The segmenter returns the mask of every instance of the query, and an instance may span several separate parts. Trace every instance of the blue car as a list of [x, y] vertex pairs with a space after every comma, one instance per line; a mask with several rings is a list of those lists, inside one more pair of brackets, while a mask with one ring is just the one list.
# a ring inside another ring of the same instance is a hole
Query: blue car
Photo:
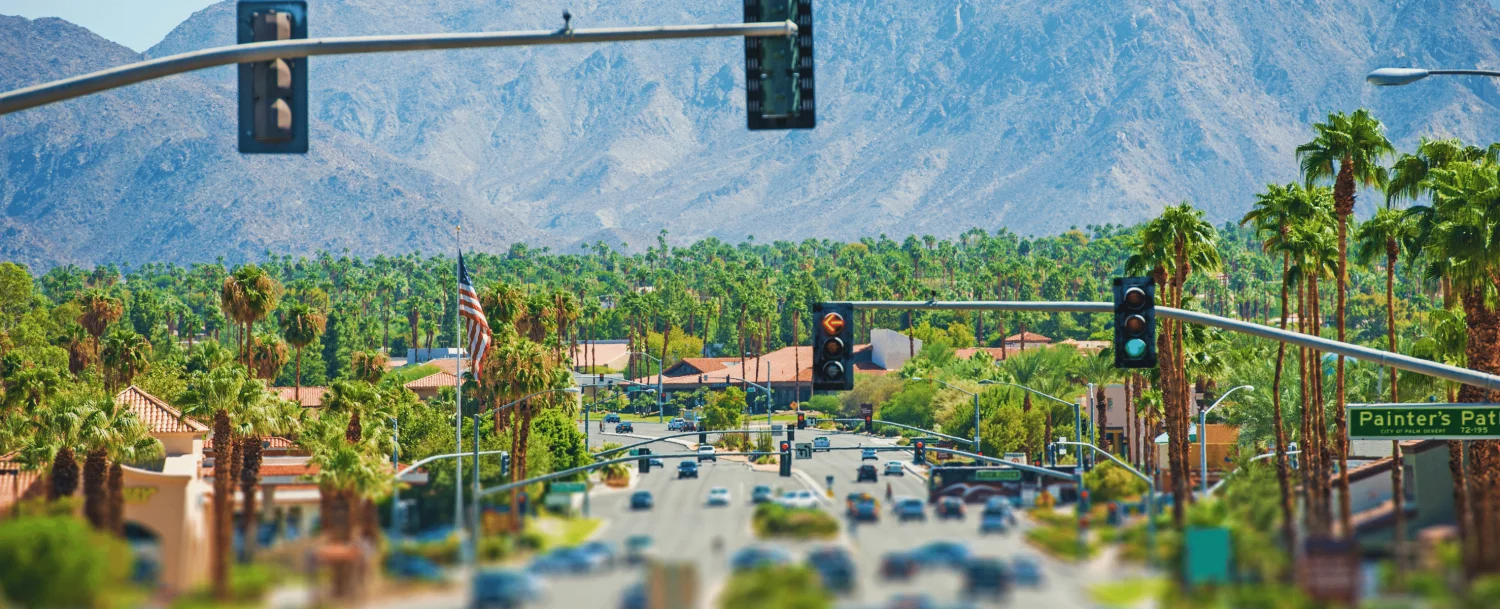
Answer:
[[980, 533], [998, 533], [1003, 534], [1008, 532], [1011, 526], [1010, 521], [1004, 513], [987, 509], [982, 513], [980, 523]]
[[962, 543], [950, 541], [933, 541], [912, 552], [912, 557], [925, 566], [943, 566], [955, 568], [962, 568], [970, 558], [970, 553], [968, 547]]
[[604, 567], [612, 567], [616, 564], [619, 554], [614, 544], [606, 541], [592, 541], [579, 546], [579, 551], [592, 556], [597, 556]]
[[431, 582], [440, 582], [446, 579], [444, 573], [440, 567], [431, 561], [423, 557], [411, 554], [399, 553], [393, 553], [386, 559], [385, 566], [387, 572], [398, 578]]
[[650, 549], [654, 543], [652, 538], [648, 535], [634, 535], [626, 539], [625, 544], [625, 560], [627, 564], [642, 564], [647, 560]]
[[788, 565], [792, 560], [788, 553], [778, 547], [759, 545], [752, 545], [741, 549], [732, 556], [730, 561], [731, 569], [736, 572], [746, 571], [766, 566]]
[[1013, 558], [1011, 565], [1011, 576], [1017, 585], [1032, 587], [1040, 587], [1043, 582], [1043, 576], [1039, 566], [1035, 560], [1028, 556], [1023, 555]]
[[909, 520], [926, 520], [925, 506], [922, 500], [915, 498], [904, 498], [897, 500], [893, 509], [898, 521], [903, 522]]
[[807, 562], [818, 574], [825, 588], [837, 594], [845, 594], [853, 591], [857, 569], [853, 560], [848, 551], [841, 547], [835, 546], [827, 546], [815, 550], [809, 554]]
[[542, 595], [541, 583], [533, 577], [523, 572], [506, 569], [504, 570], [481, 570], [473, 576], [472, 609], [484, 609], [492, 607], [500, 609], [516, 609], [526, 604], [540, 600]]
[[654, 500], [652, 494], [648, 491], [637, 491], [631, 495], [630, 502], [630, 509], [635, 510], [650, 510], [654, 505]]

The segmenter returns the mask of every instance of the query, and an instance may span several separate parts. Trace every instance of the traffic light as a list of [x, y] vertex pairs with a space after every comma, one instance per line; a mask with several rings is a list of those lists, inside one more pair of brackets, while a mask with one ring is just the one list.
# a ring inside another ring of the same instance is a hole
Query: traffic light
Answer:
[[698, 445], [706, 445], [708, 444], [706, 431], [700, 431], [698, 435]]
[[510, 474], [511, 458], [509, 454], [502, 454], [501, 462], [502, 470], [502, 477], [508, 477]]
[[[239, 152], [244, 153], [306, 153], [308, 149], [308, 112], [307, 57], [298, 57], [239, 64], [238, 132]], [[305, 0], [243, 1], [237, 3], [237, 43], [242, 44], [307, 39], [307, 13]]]
[[638, 462], [638, 469], [641, 474], [649, 473], [651, 465], [650, 464], [650, 459], [651, 451], [648, 447], [639, 449], [639, 454], [641, 457]]
[[801, 430], [806, 429], [806, 420], [804, 412], [798, 411], [797, 416], [796, 429]]
[[814, 307], [813, 350], [813, 390], [849, 390], [853, 388], [854, 373], [853, 368], [853, 306], [849, 304], [817, 303]]
[[779, 473], [781, 477], [790, 477], [792, 465], [791, 443], [787, 441], [780, 442]]
[[921, 441], [914, 442], [914, 448], [913, 463], [919, 465], [926, 463], [925, 448], [925, 442]]
[[747, 125], [749, 130], [795, 129], [812, 129], [815, 125], [812, 0], [744, 0], [744, 21], [748, 23], [793, 21], [799, 27], [796, 37], [745, 37], [747, 111]]
[[1148, 277], [1115, 278], [1113, 282], [1114, 304], [1114, 334], [1113, 349], [1115, 366], [1119, 368], [1151, 368], [1157, 365], [1154, 289], [1154, 281]]
[[873, 434], [873, 424], [871, 415], [866, 415], [864, 418], [864, 432]]
[[795, 433], [796, 429], [789, 426], [786, 430], [787, 441], [795, 441]]

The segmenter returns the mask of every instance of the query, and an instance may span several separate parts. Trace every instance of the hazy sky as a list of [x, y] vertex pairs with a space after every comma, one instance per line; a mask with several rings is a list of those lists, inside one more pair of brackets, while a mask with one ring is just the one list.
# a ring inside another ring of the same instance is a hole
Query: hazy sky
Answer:
[[21, 16], [29, 18], [58, 17], [85, 27], [106, 38], [138, 51], [143, 51], [163, 39], [167, 33], [193, 13], [215, 2], [217, 0], [0, 0], [0, 14]]

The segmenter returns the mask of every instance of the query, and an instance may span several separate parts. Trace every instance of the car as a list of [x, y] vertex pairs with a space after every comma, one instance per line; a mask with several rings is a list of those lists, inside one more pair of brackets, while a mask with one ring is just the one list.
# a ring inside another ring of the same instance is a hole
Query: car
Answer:
[[899, 522], [904, 522], [908, 520], [926, 520], [925, 507], [924, 502], [920, 499], [908, 497], [899, 499], [894, 502], [893, 511]]
[[634, 433], [633, 424], [630, 422], [623, 422], [616, 424], [614, 433], [619, 434], [623, 434]]
[[812, 446], [814, 451], [831, 451], [831, 443], [828, 437], [824, 436], [820, 436], [813, 439]]
[[684, 421], [681, 427], [680, 431], [689, 432], [696, 431], [697, 429], [696, 423], [693, 421]]
[[587, 554], [598, 556], [601, 560], [604, 567], [613, 567], [619, 561], [619, 553], [615, 545], [611, 542], [595, 540], [585, 543], [579, 547], [579, 550]]
[[716, 462], [716, 449], [711, 445], [703, 445], [698, 448], [697, 462], [707, 461]]
[[965, 512], [965, 506], [963, 500], [958, 497], [943, 497], [938, 501], [936, 512], [939, 519], [963, 519]]
[[603, 421], [606, 423], [620, 423], [621, 419], [619, 415], [615, 413], [609, 413], [604, 416]]
[[751, 496], [751, 502], [755, 504], [765, 503], [773, 499], [773, 491], [769, 486], [763, 485], [758, 485], [753, 488]]
[[848, 551], [838, 546], [824, 546], [809, 553], [806, 563], [818, 573], [825, 589], [838, 594], [844, 594], [853, 592], [857, 569], [853, 560]]
[[782, 505], [788, 508], [794, 508], [813, 509], [818, 507], [818, 500], [810, 490], [801, 490], [787, 491], [782, 494], [780, 501]]
[[397, 552], [388, 556], [385, 562], [385, 568], [387, 572], [400, 579], [425, 581], [430, 582], [442, 582], [446, 580], [443, 570], [429, 559], [418, 555]]
[[650, 550], [654, 542], [653, 538], [648, 535], [632, 535], [625, 540], [625, 545], [624, 556], [626, 564], [643, 564], [649, 556]]
[[677, 479], [690, 478], [699, 478], [699, 468], [696, 462], [683, 460], [679, 463], [677, 475]]
[[681, 431], [683, 420], [679, 418], [675, 418], [667, 424], [667, 431]]
[[510, 569], [484, 569], [476, 573], [472, 579], [472, 601], [470, 605], [473, 609], [482, 609], [493, 607], [504, 609], [519, 608], [525, 604], [540, 601], [544, 593], [543, 584], [532, 575], [521, 571]]
[[861, 452], [861, 461], [870, 460], [874, 460], [878, 461], [878, 456], [876, 450], [872, 448], [864, 448]]
[[588, 573], [598, 570], [605, 566], [606, 560], [604, 556], [574, 547], [562, 547], [550, 551], [535, 558], [529, 567], [530, 571], [543, 574]]
[[1022, 585], [1030, 587], [1040, 587], [1043, 582], [1043, 576], [1037, 561], [1028, 555], [1021, 555], [1012, 558], [1010, 571], [1014, 582], [1018, 585]]
[[905, 471], [902, 463], [898, 461], [890, 461], [885, 464], [884, 474], [888, 476], [896, 475], [897, 476], [904, 476]]
[[658, 457], [649, 457], [648, 461], [651, 467], [656, 468], [664, 468], [664, 464], [663, 460]]
[[731, 570], [737, 572], [747, 571], [762, 567], [787, 565], [792, 562], [790, 555], [779, 547], [773, 546], [756, 544], [742, 548], [733, 555], [730, 559]]
[[889, 609], [938, 609], [939, 605], [930, 595], [921, 593], [909, 593], [903, 594], [893, 595], [890, 599]]
[[850, 492], [846, 497], [846, 512], [851, 516], [853, 515], [856, 503], [862, 499], [867, 497], [871, 497], [869, 494], [861, 491]]
[[635, 510], [650, 510], [654, 505], [654, 500], [652, 494], [648, 491], [635, 491], [630, 498], [630, 509]]
[[866, 464], [867, 465], [861, 465], [857, 470], [856, 482], [863, 482], [867, 481], [872, 482], [878, 482], [878, 474], [875, 466]]
[[912, 557], [924, 566], [944, 566], [954, 568], [961, 568], [970, 558], [969, 548], [961, 542], [939, 540], [931, 542], [912, 552]]
[[966, 562], [962, 568], [963, 578], [963, 594], [970, 599], [983, 596], [999, 599], [1004, 597], [1009, 591], [1011, 584], [1009, 569], [1001, 560], [993, 558], [974, 558]]
[[713, 487], [709, 492], [706, 502], [708, 506], [726, 506], [730, 504], [731, 500], [729, 490], [725, 487]]
[[855, 503], [851, 517], [857, 521], [870, 522], [878, 522], [879, 518], [878, 513], [878, 502], [873, 498], [865, 498]]
[[915, 575], [919, 567], [918, 563], [907, 553], [886, 553], [881, 559], [879, 570], [880, 575], [887, 580], [907, 580]]
[[1004, 514], [986, 509], [981, 515], [980, 520], [980, 534], [995, 533], [1005, 534], [1009, 532], [1011, 525], [1010, 521]]
[[630, 586], [622, 593], [620, 609], [649, 609], [649, 600], [646, 588], [644, 582], [636, 582]]

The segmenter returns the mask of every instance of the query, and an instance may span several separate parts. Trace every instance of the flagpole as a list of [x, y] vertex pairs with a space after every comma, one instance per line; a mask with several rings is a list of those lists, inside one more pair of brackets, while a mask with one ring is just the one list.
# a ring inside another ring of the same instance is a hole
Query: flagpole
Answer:
[[[459, 258], [455, 264], [455, 343], [457, 355], [455, 373], [456, 378], [455, 425], [456, 440], [455, 451], [461, 453], [463, 449], [462, 432], [462, 376], [463, 366], [462, 335], [461, 297], [459, 285], [462, 279], [461, 256], [461, 225], [455, 227], [455, 241]], [[465, 530], [464, 513], [462, 463], [464, 458], [460, 457], [455, 460], [455, 533], [462, 536]]]

